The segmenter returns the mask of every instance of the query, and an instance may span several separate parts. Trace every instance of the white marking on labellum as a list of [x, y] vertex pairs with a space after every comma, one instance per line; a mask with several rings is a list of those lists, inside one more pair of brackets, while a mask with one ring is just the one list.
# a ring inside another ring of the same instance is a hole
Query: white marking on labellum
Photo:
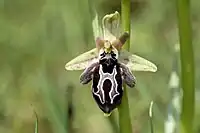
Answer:
[[[109, 81], [110, 79], [111, 85], [111, 89], [109, 93], [110, 101], [111, 99], [111, 104], [112, 104], [114, 99], [118, 94], [119, 96], [119, 92], [117, 90], [118, 85], [116, 80], [115, 77], [117, 73], [116, 66], [114, 68], [112, 73], [111, 74], [109, 73], [104, 73], [102, 69], [102, 65], [100, 65], [99, 72], [100, 77], [97, 87], [98, 91], [93, 93], [97, 96], [98, 96], [102, 104], [106, 103], [105, 102], [105, 96], [103, 88], [104, 81], [108, 79]], [[115, 91], [114, 93], [115, 93], [112, 97], [112, 92]]]
[[[115, 77], [117, 73], [116, 67], [115, 65], [113, 72], [114, 70], [114, 73], [113, 80], [110, 81], [115, 81], [114, 82], [114, 85], [113, 82], [112, 82], [112, 86], [110, 91], [109, 94], [111, 100], [111, 104], [113, 104], [113, 101], [116, 96], [120, 94], [119, 93], [117, 89], [118, 85], [117, 81], [116, 81]], [[112, 93], [115, 89], [115, 93], [112, 98]]]

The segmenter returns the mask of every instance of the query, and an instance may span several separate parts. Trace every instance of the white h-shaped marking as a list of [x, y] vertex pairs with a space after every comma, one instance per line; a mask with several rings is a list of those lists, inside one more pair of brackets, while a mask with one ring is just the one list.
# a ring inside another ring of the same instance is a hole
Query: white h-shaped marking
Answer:
[[[118, 85], [116, 80], [115, 77], [117, 73], [116, 66], [114, 68], [112, 73], [111, 74], [109, 73], [104, 73], [103, 70], [102, 65], [100, 65], [99, 72], [100, 77], [97, 87], [98, 91], [93, 93], [97, 96], [98, 96], [102, 104], [106, 103], [105, 102], [105, 96], [103, 88], [104, 81], [107, 79], [111, 81], [111, 89], [109, 93], [109, 96], [111, 100], [111, 104], [112, 104], [114, 99], [118, 94], [119, 96], [119, 92], [117, 90]], [[113, 90], [115, 94], [112, 97], [112, 94]]]

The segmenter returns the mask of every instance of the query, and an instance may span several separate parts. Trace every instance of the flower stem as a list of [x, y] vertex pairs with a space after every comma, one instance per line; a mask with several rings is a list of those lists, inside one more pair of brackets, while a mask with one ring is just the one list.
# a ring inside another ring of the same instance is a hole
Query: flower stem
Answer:
[[183, 133], [192, 133], [193, 131], [194, 108], [195, 91], [194, 74], [195, 74], [194, 69], [194, 62], [192, 40], [191, 28], [190, 15], [190, 0], [177, 0], [177, 5], [178, 21], [179, 31], [180, 47], [181, 65], [182, 83], [183, 93], [182, 108], [181, 117], [180, 128], [180, 132]]
[[[121, 21], [122, 25], [122, 29], [125, 31], [128, 31], [129, 35], [131, 31], [130, 28], [130, 24], [131, 26], [130, 21], [131, 21], [130, 18], [130, 0], [121, 0], [121, 19], [122, 23]], [[129, 51], [130, 47], [130, 39], [128, 39], [125, 44], [124, 47], [125, 49]]]
[[[127, 94], [127, 89], [125, 84], [124, 86], [124, 93], [122, 98], [122, 102], [120, 106], [118, 107], [119, 115], [119, 123], [120, 133], [132, 133], [131, 121], [129, 111], [129, 106]], [[121, 3], [121, 7], [122, 27], [124, 31], [128, 31], [130, 35], [130, 0], [122, 0]], [[130, 40], [128, 39], [125, 44], [124, 47], [125, 49], [129, 51], [130, 47]]]

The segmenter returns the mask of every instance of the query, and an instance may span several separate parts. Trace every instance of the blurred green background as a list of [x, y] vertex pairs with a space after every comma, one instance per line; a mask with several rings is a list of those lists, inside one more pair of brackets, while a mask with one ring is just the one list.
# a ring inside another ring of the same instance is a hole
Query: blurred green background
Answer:
[[[33, 108], [37, 112], [39, 119], [39, 133], [67, 133], [67, 129], [69, 133], [109, 133], [114, 132], [109, 120], [104, 117], [102, 112], [98, 107], [92, 98], [90, 85], [83, 86], [78, 82], [81, 71], [69, 72], [64, 70], [65, 63], [76, 56], [96, 46], [93, 39], [92, 22], [94, 15], [94, 8], [101, 17], [106, 14], [112, 13], [116, 10], [120, 12], [120, 0], [19, 0], [0, 0], [0, 133], [30, 133], [34, 132], [34, 128], [35, 118]], [[174, 55], [174, 45], [178, 43], [177, 19], [176, 14], [176, 3], [172, 0], [132, 0], [131, 6], [131, 27], [131, 52], [141, 56], [153, 62], [157, 65], [158, 69], [157, 73], [139, 72], [135, 72], [137, 79], [137, 87], [133, 89], [128, 89], [128, 94], [133, 132], [136, 133], [149, 133], [150, 131], [148, 112], [148, 108], [151, 100], [154, 100], [154, 125], [155, 133], [164, 133], [164, 124], [166, 117], [168, 105], [171, 97], [171, 91], [168, 84], [173, 65]], [[200, 46], [200, 37], [200, 15], [199, 0], [191, 0], [193, 32], [193, 39], [196, 68], [196, 86], [197, 92], [200, 85], [200, 58], [199, 54]], [[196, 133], [200, 133], [200, 104], [196, 103], [195, 121], [194, 126]], [[68, 105], [72, 106], [72, 110], [68, 111]], [[196, 100], [198, 100], [199, 92]], [[69, 118], [68, 115], [73, 116]]]

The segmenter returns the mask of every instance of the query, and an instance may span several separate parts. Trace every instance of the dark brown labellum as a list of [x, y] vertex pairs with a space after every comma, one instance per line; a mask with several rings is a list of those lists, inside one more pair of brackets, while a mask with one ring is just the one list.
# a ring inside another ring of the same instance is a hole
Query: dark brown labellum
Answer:
[[[121, 102], [121, 101], [123, 94], [122, 83], [122, 79], [121, 70], [118, 63], [112, 63], [108, 65], [104, 65], [105, 61], [103, 64], [99, 64], [95, 69], [93, 75], [93, 82], [92, 89], [93, 97], [101, 110], [105, 113], [111, 113], [113, 109], [115, 109]], [[111, 60], [110, 62], [112, 62]]]

